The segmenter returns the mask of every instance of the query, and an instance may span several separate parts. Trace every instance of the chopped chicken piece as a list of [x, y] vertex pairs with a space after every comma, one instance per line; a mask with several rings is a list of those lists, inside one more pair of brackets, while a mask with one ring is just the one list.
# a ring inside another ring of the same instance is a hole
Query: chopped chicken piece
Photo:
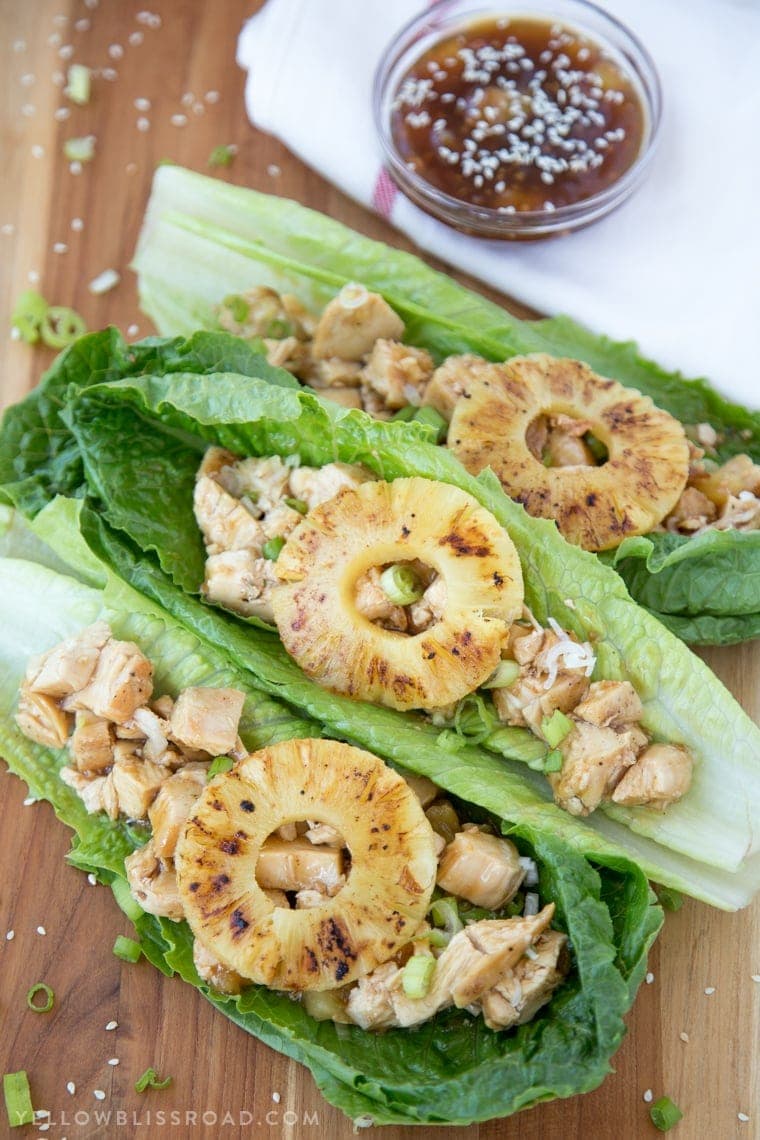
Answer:
[[309, 345], [294, 336], [288, 336], [282, 339], [263, 338], [267, 362], [273, 367], [282, 368], [298, 376], [309, 364]]
[[684, 425], [684, 429], [688, 438], [692, 439], [703, 448], [714, 450], [719, 441], [719, 436], [715, 429], [708, 423], [698, 423], [691, 425]]
[[228, 492], [213, 478], [202, 476], [196, 480], [194, 495], [194, 513], [203, 535], [207, 550], [212, 554], [222, 551], [251, 550], [260, 553], [265, 539], [262, 525], [241, 501]]
[[147, 703], [152, 693], [153, 667], [134, 642], [119, 641], [112, 639], [106, 643], [100, 653], [94, 673], [87, 687], [65, 699], [66, 707], [73, 709], [88, 709], [97, 715], [121, 724], [130, 719], [139, 706]]
[[441, 575], [437, 575], [425, 590], [419, 601], [412, 604], [409, 611], [410, 616], [411, 630], [414, 634], [423, 632], [439, 621], [445, 612], [447, 601], [446, 579]]
[[711, 522], [717, 517], [718, 511], [716, 506], [709, 498], [696, 488], [692, 486], [687, 486], [673, 509], [664, 521], [668, 530], [676, 531], [693, 532], [699, 530]]
[[142, 741], [122, 740], [117, 739], [113, 744], [112, 759], [112, 764], [122, 764], [134, 759], [141, 759], [142, 755]]
[[413, 774], [405, 774], [404, 777], [407, 783], [418, 799], [423, 809], [427, 808], [439, 795], [439, 788], [434, 782], [426, 777]]
[[338, 462], [328, 464], [321, 468], [300, 467], [293, 470], [290, 476], [290, 485], [293, 496], [306, 502], [310, 511], [322, 503], [333, 498], [344, 488], [355, 488], [372, 478], [362, 467]]
[[403, 606], [397, 605], [391, 601], [380, 583], [381, 569], [375, 565], [357, 579], [355, 586], [355, 602], [357, 611], [369, 621], [376, 623], [386, 629], [405, 632], [408, 624], [406, 612]]
[[568, 971], [569, 963], [566, 935], [558, 931], [546, 930], [534, 943], [535, 958], [523, 956], [494, 988], [486, 992], [479, 1001], [486, 1026], [495, 1030], [507, 1028], [513, 1025], [528, 1023], [549, 999]]
[[227, 754], [235, 747], [240, 719], [246, 695], [236, 689], [222, 688], [189, 687], [180, 694], [175, 704], [170, 723], [171, 735], [179, 744], [206, 751], [212, 756]]
[[74, 636], [63, 641], [41, 656], [31, 660], [27, 668], [26, 677], [31, 691], [59, 698], [80, 691], [88, 684], [96, 667], [100, 652], [111, 636], [111, 630], [105, 622], [97, 622]]
[[558, 652], [557, 646], [566, 646], [570, 653], [577, 653], [579, 661], [586, 662], [582, 644], [570, 638], [560, 638], [551, 630], [529, 631], [519, 625], [512, 628], [507, 639], [506, 652], [511, 651], [521, 667], [520, 676], [511, 685], [493, 690], [493, 701], [500, 719], [510, 725], [527, 726], [538, 732], [544, 717], [549, 717], [557, 709], [568, 713], [585, 695], [589, 686], [586, 663], [567, 665], [565, 656]]
[[434, 407], [447, 421], [451, 420], [455, 404], [462, 398], [466, 398], [471, 385], [484, 379], [496, 384], [500, 376], [500, 367], [486, 361], [481, 357], [469, 354], [455, 356], [450, 356], [436, 369], [425, 391], [423, 403]]
[[296, 839], [298, 836], [298, 830], [296, 822], [291, 822], [278, 827], [274, 834], [279, 838], [285, 841], [289, 842]]
[[176, 921], [182, 921], [184, 914], [173, 863], [157, 858], [152, 840], [125, 859], [125, 867], [131, 894], [143, 909], [149, 913]]
[[387, 408], [395, 410], [410, 404], [420, 406], [423, 392], [433, 373], [433, 362], [428, 352], [389, 339], [377, 339], [362, 372], [363, 385], [376, 393], [382, 400]]
[[644, 750], [634, 765], [627, 770], [612, 794], [613, 802], [624, 806], [645, 805], [663, 810], [670, 804], [680, 799], [688, 790], [691, 783], [693, 762], [690, 753], [683, 746], [654, 743]]
[[526, 443], [536, 459], [542, 462], [546, 460], [550, 466], [556, 467], [578, 465], [594, 466], [595, 462], [593, 453], [581, 437], [594, 428], [591, 421], [577, 419], [560, 413], [539, 416], [530, 424], [526, 434]]
[[730, 495], [719, 518], [711, 525], [713, 529], [718, 530], [736, 529], [741, 530], [755, 530], [760, 529], [760, 499], [754, 497], [751, 492], [743, 491], [738, 497]]
[[602, 680], [590, 684], [586, 697], [574, 708], [574, 715], [582, 720], [598, 726], [611, 727], [617, 730], [640, 721], [643, 714], [643, 705], [631, 682]]
[[112, 788], [106, 776], [88, 777], [74, 768], [66, 766], [61, 768], [59, 774], [62, 781], [76, 792], [82, 800], [89, 815], [101, 811], [107, 811], [110, 817], [115, 820], [118, 816], [118, 808]]
[[168, 695], [163, 695], [152, 702], [150, 707], [156, 714], [164, 720], [169, 720], [174, 705], [174, 701], [172, 697]]
[[516, 623], [511, 626], [508, 636], [507, 644], [503, 652], [509, 657], [513, 658], [521, 665], [527, 665], [533, 661], [544, 646], [545, 636], [545, 630], [526, 627]]
[[342, 885], [344, 870], [343, 850], [323, 845], [316, 846], [304, 838], [288, 842], [270, 837], [261, 848], [256, 870], [256, 879], [262, 889], [273, 888], [286, 891], [297, 891], [322, 888], [328, 891]]
[[98, 717], [86, 710], [79, 710], [75, 717], [75, 728], [70, 743], [71, 752], [77, 768], [80, 772], [101, 774], [114, 763], [114, 742], [111, 724], [107, 719]]
[[377, 340], [383, 338], [400, 339], [404, 330], [403, 321], [379, 294], [368, 292], [363, 286], [351, 284], [344, 287], [338, 295], [327, 305], [319, 319], [314, 336], [313, 353], [316, 358], [340, 357], [345, 360], [359, 360], [369, 352]]
[[312, 359], [304, 374], [304, 379], [309, 385], [324, 395], [334, 389], [358, 389], [361, 378], [361, 364], [356, 360], [349, 360], [336, 357], [332, 357], [325, 359]]
[[28, 737], [45, 747], [61, 748], [65, 745], [72, 727], [73, 719], [53, 698], [45, 694], [30, 691], [28, 681], [24, 680], [21, 686], [18, 706], [15, 719], [22, 732]]
[[287, 537], [302, 520], [303, 516], [299, 511], [294, 509], [283, 502], [279, 505], [274, 507], [266, 513], [262, 520], [262, 526], [266, 539], [278, 537]]
[[327, 399], [334, 403], [346, 408], [363, 409], [362, 400], [358, 390], [350, 388], [326, 388], [320, 391], [322, 398]]
[[263, 889], [263, 894], [270, 900], [275, 908], [291, 909], [288, 897], [283, 890], [273, 889]]
[[304, 889], [296, 893], [295, 898], [296, 909], [310, 909], [323, 904], [328, 898], [327, 894], [315, 889]]
[[212, 555], [207, 558], [205, 566], [206, 575], [203, 591], [207, 598], [245, 616], [254, 616], [265, 622], [273, 624], [274, 618], [271, 602], [271, 589], [279, 583], [274, 561], [253, 555], [249, 550], [236, 550]]
[[387, 408], [382, 398], [371, 389], [365, 386], [361, 391], [361, 401], [364, 411], [373, 418], [386, 421], [390, 421], [393, 417], [393, 413]]
[[715, 471], [695, 474], [690, 477], [690, 483], [709, 498], [719, 507], [724, 507], [730, 496], [738, 497], [743, 490], [760, 497], [760, 465], [755, 465], [748, 455], [741, 454], [733, 457]]
[[157, 856], [164, 859], [173, 858], [181, 830], [189, 817], [196, 801], [206, 785], [206, 770], [204, 766], [190, 763], [186, 765], [163, 782], [157, 795], [148, 809], [147, 813], [152, 827], [154, 849]]
[[245, 980], [237, 973], [222, 964], [204, 944], [196, 937], [193, 944], [193, 962], [200, 977], [214, 989], [225, 994], [234, 995], [239, 993], [245, 984]]
[[456, 834], [445, 850], [439, 865], [437, 883], [443, 889], [476, 905], [492, 910], [498, 910], [514, 896], [524, 879], [525, 872], [519, 861], [518, 849], [509, 841], [484, 832], [474, 825], [465, 825], [464, 829]]
[[[376, 1030], [388, 1028], [398, 1024], [393, 1005], [393, 995], [400, 991], [401, 970], [394, 961], [384, 963], [364, 977], [360, 978], [358, 984], [350, 989], [346, 1008], [350, 1020], [366, 1030]], [[420, 1019], [424, 1020], [433, 1016], [437, 1008]]]
[[132, 819], [147, 819], [148, 810], [167, 777], [166, 769], [149, 761], [133, 759], [115, 764], [107, 779], [111, 781], [117, 800], [120, 813]]
[[635, 763], [637, 754], [646, 738], [641, 732], [618, 732], [611, 728], [598, 726], [572, 717], [573, 729], [559, 745], [563, 760], [560, 772], [547, 774], [556, 803], [573, 815], [584, 816], [592, 813], [617, 785], [626, 769]]
[[[274, 290], [265, 286], [257, 286], [235, 297], [237, 305], [233, 306], [230, 302], [222, 302], [218, 316], [220, 326], [225, 330], [246, 339], [259, 338], [285, 337], [293, 334], [303, 339], [310, 335], [307, 330], [312, 327], [312, 318], [292, 295], [281, 296]], [[238, 307], [242, 308], [242, 313], [237, 311]]]
[[266, 512], [279, 505], [287, 493], [288, 482], [291, 474], [291, 468], [278, 456], [264, 458], [250, 457], [236, 461], [234, 468], [234, 481], [227, 489], [237, 497], [247, 496], [262, 512]]
[[305, 837], [313, 844], [344, 848], [345, 843], [339, 831], [330, 825], [322, 822], [314, 821], [309, 821], [309, 827], [305, 833]]
[[294, 294], [281, 294], [280, 301], [287, 317], [299, 337], [303, 339], [308, 339], [312, 338], [316, 329], [317, 319], [302, 303]]

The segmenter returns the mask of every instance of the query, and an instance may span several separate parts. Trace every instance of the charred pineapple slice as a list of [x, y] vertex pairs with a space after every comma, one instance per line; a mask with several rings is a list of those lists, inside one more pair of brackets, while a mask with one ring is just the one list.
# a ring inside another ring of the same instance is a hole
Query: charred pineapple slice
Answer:
[[[488, 382], [476, 381], [468, 386], [468, 398], [457, 400], [451, 419], [447, 445], [470, 472], [477, 473], [489, 465], [497, 474], [506, 492], [534, 516], [555, 519], [562, 534], [570, 541], [594, 552], [616, 547], [627, 536], [650, 532], [672, 509], [686, 486], [689, 464], [689, 447], [682, 425], [640, 393], [598, 375], [582, 362], [538, 354], [513, 358], [500, 367], [491, 366]], [[525, 437], [529, 427], [548, 412], [591, 422], [593, 433], [608, 450], [608, 459], [602, 466], [582, 465], [547, 467], [531, 452]]]
[[[420, 478], [406, 478], [391, 482], [369, 482], [347, 490], [313, 510], [291, 534], [275, 565], [282, 584], [273, 591], [273, 608], [280, 636], [287, 650], [305, 672], [327, 688], [398, 709], [441, 707], [475, 690], [496, 668], [507, 627], [521, 613], [523, 590], [521, 567], [512, 541], [493, 516], [459, 488]], [[374, 567], [417, 560], [436, 572], [444, 582], [446, 598], [442, 617], [423, 632], [413, 636], [379, 627], [361, 613], [356, 604], [357, 581]]]
[[[283, 742], [250, 755], [231, 770], [212, 779], [197, 802], [176, 850], [178, 885], [186, 916], [195, 935], [224, 965], [256, 983], [282, 990], [323, 990], [345, 985], [386, 961], [412, 937], [424, 919], [435, 883], [437, 865], [434, 835], [417, 798], [402, 778], [374, 755], [342, 743], [309, 739]], [[257, 863], [264, 842], [280, 826], [307, 818], [320, 820], [341, 833], [352, 856], [348, 882], [337, 895], [310, 909], [277, 908], [256, 880]]]

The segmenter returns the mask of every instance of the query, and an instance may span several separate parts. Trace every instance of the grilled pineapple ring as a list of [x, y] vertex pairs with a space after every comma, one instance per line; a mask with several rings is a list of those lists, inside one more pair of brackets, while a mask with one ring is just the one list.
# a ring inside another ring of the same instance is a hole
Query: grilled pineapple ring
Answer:
[[[509, 495], [522, 503], [531, 515], [555, 519], [562, 534], [572, 542], [594, 552], [615, 547], [627, 536], [650, 532], [674, 506], [686, 485], [689, 463], [688, 444], [681, 424], [642, 395], [594, 372], [582, 362], [540, 354], [509, 359], [499, 370], [500, 376], [468, 386], [468, 399], [459, 399], [453, 411], [447, 445], [470, 472], [475, 473], [490, 465]], [[608, 449], [608, 460], [603, 466], [574, 466], [547, 468], [529, 451], [525, 432], [538, 416], [552, 412], [592, 421], [594, 434]]]
[[[324, 990], [347, 984], [385, 961], [412, 938], [426, 914], [435, 883], [437, 866], [433, 831], [414, 792], [399, 775], [370, 753], [335, 741], [308, 739], [283, 742], [253, 753], [228, 772], [211, 779], [197, 803], [178, 844], [176, 856], [179, 889], [188, 922], [197, 938], [228, 967], [254, 982], [281, 990]], [[347, 883], [336, 896], [315, 907], [299, 910], [276, 908], [256, 882], [256, 867], [262, 844], [276, 827], [307, 818], [321, 820], [340, 831], [351, 853], [352, 863]]]
[[[498, 666], [503, 638], [510, 623], [522, 612], [523, 586], [520, 562], [512, 541], [493, 516], [471, 496], [455, 487], [420, 478], [406, 478], [391, 482], [368, 482], [344, 492], [313, 510], [291, 534], [275, 565], [283, 584], [273, 592], [273, 609], [280, 636], [287, 650], [307, 674], [329, 689], [399, 709], [434, 708], [454, 702], [477, 688]], [[356, 581], [372, 567], [417, 559], [434, 569], [446, 582], [446, 605], [443, 617], [423, 632], [413, 636], [383, 629], [360, 614], [356, 604]]]

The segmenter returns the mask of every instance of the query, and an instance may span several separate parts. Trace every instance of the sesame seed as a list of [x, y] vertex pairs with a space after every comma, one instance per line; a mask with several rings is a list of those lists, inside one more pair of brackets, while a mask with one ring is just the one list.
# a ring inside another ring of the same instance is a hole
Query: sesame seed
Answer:
[[30, 149], [31, 156], [36, 159], [40, 159], [44, 157], [45, 153], [44, 147], [38, 144], [34, 144]]
[[28, 281], [32, 284], [38, 284], [41, 278], [40, 273], [36, 270], [30, 270], [27, 275]]
[[138, 165], [134, 162], [130, 162], [125, 165], [125, 171], [128, 175], [132, 175], [136, 173], [138, 169]]
[[643, 1099], [645, 1103], [650, 1103], [653, 1099], [653, 1092], [651, 1089], [647, 1089], [643, 1094]]
[[93, 1092], [94, 1097], [99, 1101], [104, 1101], [106, 1097], [106, 1093], [102, 1090], [96, 1088]]
[[68, 16], [64, 14], [60, 13], [53, 17], [53, 21], [52, 21], [55, 26], [65, 26], [68, 22]]
[[27, 87], [32, 86], [35, 82], [35, 77], [32, 73], [27, 73], [21, 77], [20, 82], [22, 86]]
[[7, 931], [6, 935], [6, 939], [7, 941], [11, 941], [14, 939], [15, 935], [15, 930], [11, 929]]
[[61, 122], [68, 120], [70, 118], [71, 112], [70, 108], [66, 107], [61, 107], [56, 109], [53, 116], [56, 121]]
[[147, 132], [150, 128], [150, 120], [145, 117], [141, 117], [137, 119], [136, 124], [137, 130], [143, 132]]
[[22, 39], [20, 39], [13, 42], [13, 51], [18, 54], [22, 53], [26, 51], [27, 43]]
[[134, 336], [138, 335], [139, 331], [139, 327], [137, 324], [133, 323], [127, 327], [127, 336]]
[[185, 92], [181, 97], [180, 101], [182, 105], [187, 107], [191, 106], [195, 101], [195, 95], [191, 92]]
[[108, 54], [111, 59], [118, 60], [122, 59], [124, 55], [124, 49], [119, 43], [114, 43], [108, 46]]
[[181, 127], [187, 124], [187, 116], [183, 114], [175, 114], [171, 116], [171, 122], [173, 126]]
[[216, 90], [210, 90], [205, 93], [204, 98], [206, 103], [211, 104], [215, 104], [219, 102], [220, 97], [220, 93]]
[[714, 987], [706, 987], [704, 990], [705, 995], [710, 996], [716, 992]]
[[140, 31], [135, 31], [130, 34], [128, 38], [128, 43], [132, 46], [138, 46], [142, 44], [144, 40], [144, 34]]
[[79, 19], [74, 23], [74, 27], [76, 31], [80, 32], [84, 32], [89, 30], [91, 26], [91, 22], [88, 17], [84, 17]]
[[200, 115], [205, 113], [205, 105], [201, 102], [195, 102], [192, 107], [192, 110], [195, 115]]
[[48, 45], [52, 47], [58, 47], [61, 43], [61, 35], [58, 33], [52, 33], [47, 40]]
[[22, 105], [21, 110], [21, 114], [26, 117], [32, 117], [36, 112], [36, 107], [32, 104], [26, 104]]
[[36, 931], [38, 935], [45, 936], [47, 932], [46, 931], [45, 927], [41, 925], [37, 927]]
[[0, 226], [0, 231], [3, 235], [10, 236], [15, 233], [15, 226], [11, 223], [6, 223]]
[[68, 1081], [66, 1085], [67, 1092], [71, 1095], [75, 1095], [76, 1089], [76, 1084], [72, 1081]]
[[89, 873], [87, 876], [88, 883], [94, 887], [97, 883], [97, 879], [94, 873]]
[[133, 104], [135, 109], [141, 112], [148, 112], [151, 108], [151, 100], [144, 97], [139, 97], [135, 99]]
[[275, 178], [279, 177], [281, 173], [281, 168], [276, 164], [269, 164], [267, 167], [267, 173], [270, 177]]
[[110, 1059], [107, 1061], [108, 1065], [113, 1067], [119, 1065], [120, 1061], [119, 1058], [114, 1057]]
[[645, 980], [646, 984], [650, 985], [654, 982], [655, 976], [651, 971], [646, 974]]
[[690, 1039], [688, 1034], [684, 1031], [681, 1031], [679, 1035], [680, 1040], [685, 1043], [689, 1043]]
[[37, 802], [34, 796], [30, 796], [25, 798], [23, 802], [23, 806], [30, 806]]
[[10, 331], [10, 339], [14, 341], [19, 341], [21, 338], [21, 332], [19, 328], [15, 326], [13, 326]]
[[272, 1093], [272, 1099], [274, 1103], [279, 1104], [281, 1100], [281, 1094], [276, 1091]]
[[55, 242], [52, 247], [54, 253], [59, 254], [63, 254], [67, 252], [69, 247], [66, 243], [60, 242]]
[[83, 167], [81, 162], [75, 160], [69, 164], [69, 170], [72, 175], [80, 175], [82, 171]]
[[115, 69], [110, 67], [106, 67], [101, 70], [100, 74], [105, 81], [114, 82], [118, 77], [118, 73]]
[[83, 219], [79, 217], [76, 217], [71, 220], [70, 227], [74, 232], [81, 232], [84, 228], [84, 223]]
[[67, 60], [71, 59], [74, 53], [74, 49], [73, 45], [68, 44], [63, 46], [59, 49], [58, 56], [63, 60]]
[[744, 1123], [749, 1122], [750, 1118], [749, 1115], [743, 1112], [737, 1112], [737, 1118], [740, 1122]]
[[84, 6], [90, 10], [95, 10], [98, 6], [99, 0], [84, 0]]
[[52, 83], [56, 86], [63, 86], [66, 81], [66, 76], [61, 70], [57, 70], [53, 72], [51, 77]]
[[118, 1022], [114, 1020], [110, 1020], [105, 1026], [106, 1031], [111, 1031], [115, 1030], [118, 1026]]
[[755, 974], [751, 975], [752, 980], [756, 983], [760, 983], [760, 974]]

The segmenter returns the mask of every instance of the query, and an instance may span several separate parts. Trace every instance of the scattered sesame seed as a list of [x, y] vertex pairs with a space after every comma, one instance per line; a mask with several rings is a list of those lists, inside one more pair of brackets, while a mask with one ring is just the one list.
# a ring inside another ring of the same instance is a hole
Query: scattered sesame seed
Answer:
[[706, 987], [704, 990], [705, 995], [710, 996], [716, 992], [714, 987], [709, 986], [711, 987]]
[[95, 10], [98, 6], [99, 0], [84, 0], [84, 6], [90, 10]]
[[205, 93], [204, 98], [206, 103], [211, 104], [215, 104], [219, 102], [220, 97], [220, 93], [215, 90], [210, 90]]
[[755, 974], [751, 975], [752, 980], [756, 983], [760, 983], [760, 974]]
[[272, 1099], [274, 1103], [278, 1104], [281, 1100], [281, 1094], [276, 1091], [272, 1093]]
[[114, 1057], [108, 1060], [108, 1065], [113, 1067], [119, 1065], [121, 1059]]
[[32, 104], [24, 104], [21, 108], [21, 114], [27, 117], [32, 117], [36, 111], [36, 107]]
[[90, 872], [87, 876], [88, 883], [94, 887], [97, 883], [97, 879], [94, 873]]
[[133, 323], [128, 326], [126, 331], [128, 336], [134, 336], [138, 335], [139, 331], [139, 327], [137, 324]]
[[143, 132], [147, 132], [150, 128], [150, 120], [145, 117], [141, 117], [137, 119], [136, 126], [137, 130]]
[[110, 82], [114, 82], [118, 77], [118, 73], [115, 69], [110, 67], [107, 67], [102, 69], [100, 73], [103, 79]]
[[26, 51], [27, 43], [22, 39], [20, 39], [13, 42], [13, 51], [18, 54], [22, 53]]
[[51, 77], [52, 83], [56, 86], [63, 86], [66, 81], [66, 76], [61, 70], [57, 70], [53, 72]]
[[76, 1084], [72, 1081], [68, 1081], [66, 1085], [67, 1092], [71, 1095], [75, 1095], [76, 1089]]
[[27, 277], [28, 281], [32, 284], [38, 284], [41, 278], [40, 273], [36, 270], [33, 269], [28, 272]]
[[22, 86], [27, 87], [32, 86], [35, 82], [35, 76], [31, 73], [27, 73], [21, 77], [20, 82]]
[[679, 1035], [680, 1040], [685, 1043], [689, 1043], [690, 1039], [688, 1034], [684, 1031], [681, 1031]]
[[6, 939], [7, 941], [11, 941], [14, 939], [15, 935], [15, 931], [12, 929], [7, 931], [6, 935]]
[[52, 47], [58, 47], [61, 43], [61, 35], [58, 33], [52, 33], [47, 40], [48, 45]]
[[192, 107], [192, 110], [195, 115], [200, 115], [205, 113], [205, 105], [201, 102], [195, 102]]
[[148, 112], [151, 108], [151, 100], [144, 97], [139, 97], [135, 99], [133, 104], [135, 109], [141, 112]]
[[45, 153], [44, 147], [38, 144], [34, 144], [31, 148], [31, 154], [33, 158], [39, 159], [44, 158]]
[[[36, 1125], [40, 1132], [45, 1133], [50, 1130], [50, 1124], [49, 1120], [45, 1120], [38, 1123]], [[44, 1111], [43, 1109], [38, 1111]]]
[[136, 31], [130, 34], [128, 38], [128, 43], [132, 46], [138, 46], [142, 44], [144, 40], [144, 36], [142, 32]]
[[270, 177], [274, 178], [278, 177], [281, 173], [281, 168], [276, 164], [269, 164], [267, 167], [267, 173]]
[[74, 232], [81, 232], [84, 228], [84, 223], [83, 219], [79, 217], [76, 217], [71, 220], [70, 227]]
[[130, 162], [125, 165], [125, 171], [128, 175], [132, 175], [136, 173], [138, 169], [138, 165], [134, 162]]
[[59, 50], [58, 54], [61, 59], [66, 60], [71, 59], [74, 53], [74, 49], [73, 45], [68, 44], [62, 46]]
[[104, 1101], [106, 1097], [106, 1093], [102, 1090], [96, 1088], [93, 1092], [94, 1097], [99, 1101]]
[[74, 160], [76, 161], [71, 162], [69, 166], [70, 173], [74, 175], [80, 175], [82, 171], [83, 167], [81, 162]]
[[740, 1122], [744, 1123], [749, 1122], [750, 1118], [749, 1115], [743, 1112], [737, 1112], [737, 1118]]
[[645, 1103], [650, 1103], [653, 1099], [653, 1093], [652, 1089], [647, 1089], [643, 1094], [643, 1099]]
[[185, 92], [181, 97], [180, 101], [182, 105], [187, 107], [191, 106], [195, 101], [195, 95], [191, 92]]
[[0, 233], [6, 236], [12, 236], [15, 232], [15, 226], [11, 223], [4, 223], [0, 228]]
[[115, 1030], [118, 1026], [118, 1022], [114, 1020], [110, 1020], [105, 1026], [106, 1031], [111, 1031]]
[[118, 60], [122, 59], [124, 55], [124, 48], [119, 43], [114, 43], [108, 46], [108, 54], [111, 59]]
[[10, 331], [10, 339], [18, 342], [21, 338], [21, 332], [19, 328], [15, 326], [13, 326]]
[[30, 806], [38, 801], [36, 799], [33, 795], [25, 798], [23, 802], [23, 806]]
[[66, 107], [59, 107], [54, 113], [54, 119], [59, 122], [62, 122], [68, 120], [71, 114], [70, 108]]
[[114, 268], [107, 268], [88, 283], [88, 290], [95, 295], [101, 295], [109, 291], [117, 286], [121, 279], [120, 275]]
[[53, 17], [53, 21], [52, 21], [55, 26], [65, 26], [68, 22], [68, 16], [64, 14], [59, 13]]
[[80, 32], [84, 32], [89, 30], [91, 26], [91, 22], [88, 17], [83, 17], [76, 21], [74, 25], [75, 30]]
[[44, 936], [46, 935], [46, 931], [45, 927], [40, 925], [41, 926], [38, 926], [36, 931], [38, 935]]
[[651, 971], [646, 974], [645, 980], [646, 984], [650, 985], [654, 982], [655, 976]]
[[183, 114], [175, 114], [171, 116], [171, 124], [177, 127], [181, 127], [187, 124], [187, 116]]
[[69, 247], [66, 243], [62, 242], [55, 242], [52, 247], [54, 253], [59, 254], [63, 254], [67, 252]]

